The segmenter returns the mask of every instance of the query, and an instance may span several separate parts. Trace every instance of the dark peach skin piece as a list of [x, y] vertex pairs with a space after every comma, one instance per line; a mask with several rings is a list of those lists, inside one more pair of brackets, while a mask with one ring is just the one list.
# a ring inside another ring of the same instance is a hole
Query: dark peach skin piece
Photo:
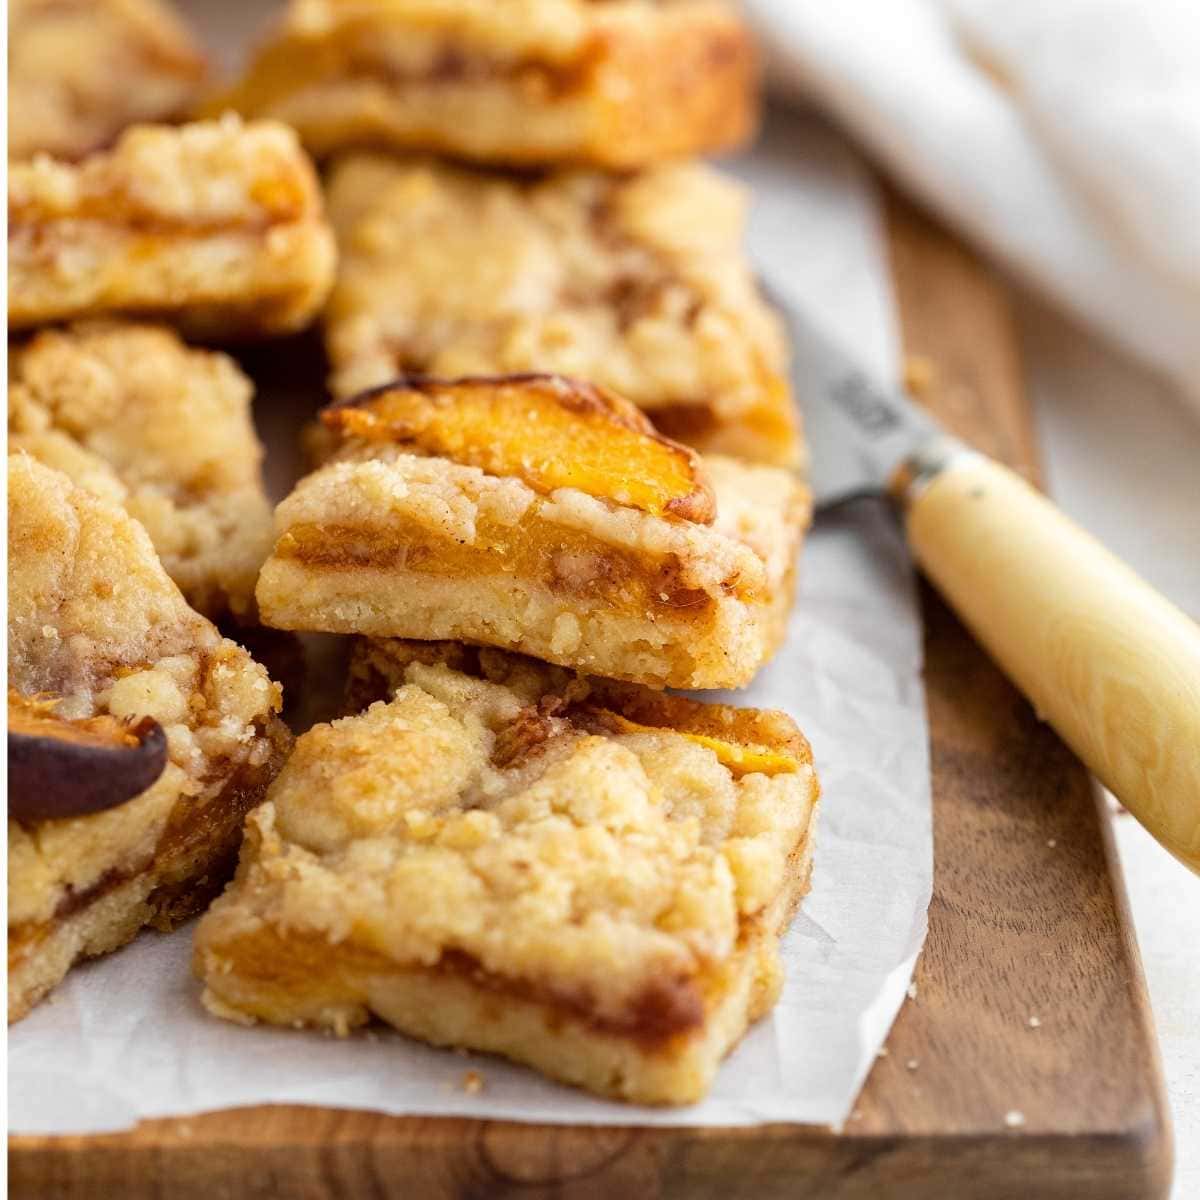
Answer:
[[148, 717], [130, 725], [106, 715], [74, 722], [53, 715], [54, 701], [26, 698], [10, 692], [8, 707], [8, 808], [10, 816], [23, 822], [75, 817], [110, 809], [144, 792], [161, 776], [167, 761], [167, 742], [162, 726]]

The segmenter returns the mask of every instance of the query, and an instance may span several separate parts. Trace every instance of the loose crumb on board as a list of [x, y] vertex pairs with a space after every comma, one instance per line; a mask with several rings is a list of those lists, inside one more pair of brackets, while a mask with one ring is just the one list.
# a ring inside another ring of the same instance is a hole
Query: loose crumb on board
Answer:
[[469, 1070], [464, 1075], [462, 1081], [462, 1087], [465, 1092], [472, 1095], [479, 1094], [484, 1088], [484, 1079], [479, 1073], [473, 1070]]
[[918, 991], [915, 981], [909, 983], [907, 990], [907, 995], [909, 999], [914, 1001], [917, 999]]
[[918, 1060], [915, 1058], [910, 1058], [905, 1065], [909, 1071], [914, 1071], [918, 1068], [919, 1064]]
[[884, 1058], [888, 1056], [889, 1052], [887, 1047], [883, 1046], [878, 1050], [877, 1054], [877, 1058]]
[[1047, 847], [1052, 849], [1057, 846], [1057, 839], [1053, 838], [1049, 838], [1046, 842]]
[[1019, 1110], [1014, 1109], [1007, 1112], [1004, 1117], [1005, 1125], [1010, 1128], [1019, 1128], [1025, 1125], [1025, 1115]]
[[910, 355], [905, 358], [903, 366], [903, 379], [906, 390], [918, 399], [927, 398], [936, 377], [936, 367], [931, 359], [922, 355]]
[[1041, 1021], [1039, 1017], [1035, 1015], [1031, 1015], [1028, 1019], [1027, 1023], [1029, 1028], [1036, 1029], [1041, 1026]]

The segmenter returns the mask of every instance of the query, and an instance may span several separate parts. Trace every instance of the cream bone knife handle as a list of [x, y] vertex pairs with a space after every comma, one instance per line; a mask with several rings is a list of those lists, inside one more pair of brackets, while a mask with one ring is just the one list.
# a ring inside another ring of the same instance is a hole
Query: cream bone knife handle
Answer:
[[896, 471], [889, 489], [902, 511], [910, 545], [922, 569], [1004, 671], [1086, 765], [1172, 854], [1200, 874], [1200, 625], [1182, 613], [1012, 471], [946, 437], [933, 442]]

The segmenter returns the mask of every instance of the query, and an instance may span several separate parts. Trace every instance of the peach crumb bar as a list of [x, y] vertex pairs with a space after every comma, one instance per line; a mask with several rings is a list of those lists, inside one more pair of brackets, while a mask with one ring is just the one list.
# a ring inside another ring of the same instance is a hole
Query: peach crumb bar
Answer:
[[40, 152], [71, 160], [108, 145], [125, 127], [138, 122], [171, 120], [185, 115], [195, 101], [207, 72], [206, 61], [193, 35], [170, 5], [156, 0], [8, 0], [8, 158], [27, 159]]
[[501, 651], [390, 642], [366, 648], [390, 683], [388, 700], [303, 735], [263, 805], [250, 815], [237, 877], [198, 925], [193, 960], [210, 1012], [235, 1021], [324, 1028], [343, 1034], [376, 1016], [404, 1033], [440, 1045], [498, 1053], [565, 1082], [622, 1100], [647, 1104], [689, 1104], [708, 1092], [721, 1059], [778, 997], [782, 975], [778, 940], [808, 886], [818, 792], [809, 745], [782, 713], [709, 705], [627, 684], [591, 680]]
[[146, 533], [123, 509], [74, 485], [66, 476], [19, 452], [9, 457], [8, 680], [9, 687], [8, 1020], [25, 1015], [81, 959], [114, 950], [148, 924], [166, 930], [202, 909], [231, 873], [245, 813], [262, 798], [290, 746], [290, 735], [277, 717], [281, 696], [264, 669], [187, 605], [163, 570]]
[[522, 178], [428, 162], [402, 161], [362, 154], [341, 159], [331, 173], [327, 202], [339, 245], [339, 269], [324, 321], [334, 394], [343, 398], [406, 373], [450, 377], [545, 371], [575, 376], [614, 390], [650, 413], [658, 429], [697, 448], [780, 465], [796, 465], [801, 454], [783, 331], [755, 285], [743, 247], [745, 196], [739, 185], [700, 164], [674, 164], [627, 176], [570, 170]]
[[143, 125], [126, 130], [111, 150], [92, 154], [76, 165], [44, 157], [10, 165], [8, 184], [9, 329], [19, 329], [87, 316], [125, 314], [163, 317], [201, 338], [244, 337], [284, 333], [307, 325], [324, 300], [332, 279], [335, 252], [315, 174], [292, 130], [273, 122], [244, 124], [232, 115], [217, 122], [200, 122], [178, 127]]
[[611, 393], [552, 375], [452, 381], [412, 381], [387, 387], [324, 411], [324, 422], [342, 439], [330, 462], [302, 480], [276, 511], [276, 544], [259, 577], [257, 599], [263, 623], [284, 629], [474, 642], [512, 649], [583, 671], [658, 686], [710, 688], [744, 686], [776, 649], [784, 633], [792, 598], [795, 558], [810, 515], [809, 494], [790, 472], [714, 456], [705, 459], [657, 434], [640, 411]]
[[724, 0], [293, 0], [234, 90], [219, 101], [252, 116], [268, 116], [293, 124], [312, 152], [322, 155], [354, 145], [435, 151], [454, 158], [513, 165], [579, 162], [620, 169], [727, 149], [746, 140], [757, 125], [756, 49], [736, 4]]
[[8, 429], [10, 450], [24, 450], [88, 490], [122, 505], [144, 525], [166, 569], [192, 607], [214, 619], [228, 615], [244, 620], [252, 616], [254, 583], [272, 544], [272, 512], [261, 477], [262, 451], [251, 416], [252, 383], [225, 354], [187, 347], [169, 327], [98, 320], [41, 332], [28, 341], [9, 347]]

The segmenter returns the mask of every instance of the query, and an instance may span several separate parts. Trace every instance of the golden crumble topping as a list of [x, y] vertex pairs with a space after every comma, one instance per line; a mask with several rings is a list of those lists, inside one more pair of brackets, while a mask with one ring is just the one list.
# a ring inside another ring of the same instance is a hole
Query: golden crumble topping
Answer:
[[121, 504], [146, 527], [165, 568], [192, 606], [210, 616], [252, 614], [254, 583], [272, 542], [271, 508], [261, 480], [262, 451], [251, 418], [252, 384], [227, 355], [187, 348], [171, 330], [151, 325], [98, 321], [40, 333], [25, 345], [13, 345], [9, 358], [9, 450], [25, 450], [98, 496]]

